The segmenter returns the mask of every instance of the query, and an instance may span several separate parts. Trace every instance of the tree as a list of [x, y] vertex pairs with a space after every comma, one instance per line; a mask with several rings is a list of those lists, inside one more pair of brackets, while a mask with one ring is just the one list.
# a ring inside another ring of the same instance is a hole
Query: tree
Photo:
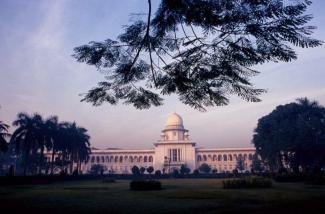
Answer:
[[265, 170], [265, 167], [264, 167], [262, 162], [260, 158], [259, 159], [257, 155], [254, 155], [252, 161], [252, 172], [257, 172], [259, 173]]
[[208, 164], [204, 163], [200, 165], [202, 166], [199, 167], [199, 171], [204, 173], [207, 174], [211, 171], [211, 168]]
[[316, 101], [311, 101], [306, 98], [300, 98], [295, 102], [284, 105], [277, 106], [271, 113], [259, 119], [252, 141], [256, 148], [257, 152], [265, 162], [269, 166], [271, 170], [277, 170], [284, 167], [284, 164], [297, 172], [301, 169], [305, 170], [310, 169], [319, 169], [325, 166], [325, 108], [317, 103]]
[[180, 172], [182, 175], [187, 174], [189, 174], [191, 170], [190, 171], [190, 167], [189, 169], [185, 164], [182, 164], [180, 168]]
[[236, 169], [241, 172], [244, 170], [245, 170], [245, 161], [243, 157], [241, 156], [240, 155], [237, 159], [236, 165]]
[[139, 170], [141, 175], [143, 175], [146, 170], [144, 167], [140, 167], [140, 169]]
[[8, 148], [8, 144], [6, 138], [10, 137], [10, 134], [8, 132], [9, 125], [6, 124], [1, 121], [0, 122], [0, 152], [6, 152]]
[[150, 166], [145, 170], [150, 174], [151, 176], [151, 174], [154, 170], [155, 169], [151, 166]]
[[43, 127], [43, 119], [40, 115], [36, 113], [31, 116], [25, 113], [19, 113], [16, 120], [13, 123], [13, 125], [18, 127], [12, 135], [11, 139], [11, 143], [15, 143], [15, 151], [16, 155], [21, 156], [24, 167], [24, 172], [25, 176], [28, 172], [34, 172], [38, 168], [34, 168], [40, 165], [43, 158], [44, 146], [44, 142], [45, 137]]
[[297, 1], [271, 0], [221, 0], [217, 1], [195, 0], [162, 0], [155, 14], [152, 15], [151, 0], [148, 0], [148, 12], [146, 20], [138, 19], [126, 27], [124, 32], [115, 39], [107, 39], [103, 42], [94, 42], [74, 48], [73, 56], [77, 61], [95, 66], [98, 70], [106, 72], [105, 81], [99, 82], [98, 86], [88, 91], [82, 100], [100, 106], [104, 101], [115, 105], [120, 99], [126, 104], [131, 104], [139, 109], [162, 105], [164, 95], [177, 94], [181, 102], [197, 109], [204, 110], [208, 106], [228, 105], [230, 95], [236, 95], [247, 101], [257, 102], [261, 100], [257, 97], [266, 90], [254, 88], [249, 78], [259, 73], [252, 66], [269, 62], [289, 61], [297, 59], [297, 55], [292, 47], [312, 48], [323, 44], [318, 40], [310, 37], [316, 27], [307, 25], [313, 16], [305, 14], [312, 1], [306, 0]]
[[137, 176], [138, 175], [140, 174], [140, 170], [139, 167], [135, 166], [133, 166], [131, 170], [133, 175]]
[[155, 176], [160, 177], [162, 173], [160, 170], [156, 170], [155, 172]]

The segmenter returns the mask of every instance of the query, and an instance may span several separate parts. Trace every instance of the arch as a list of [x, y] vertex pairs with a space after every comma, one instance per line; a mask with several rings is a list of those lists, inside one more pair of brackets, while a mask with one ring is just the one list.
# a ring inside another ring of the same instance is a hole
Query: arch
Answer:
[[212, 160], [215, 161], [217, 161], [217, 155], [213, 155], [213, 156]]
[[212, 161], [212, 156], [210, 155], [208, 155], [208, 161]]
[[235, 161], [236, 160], [237, 161], [238, 160], [237, 155], [238, 154], [234, 154], [233, 156]]
[[148, 157], [146, 156], [144, 156], [144, 162], [148, 162]]
[[227, 155], [225, 153], [223, 156], [223, 161], [227, 161]]
[[110, 156], [110, 162], [113, 162], [114, 161], [114, 157], [112, 156]]
[[101, 156], [101, 159], [104, 164], [105, 161], [105, 157], [103, 156]]
[[228, 156], [229, 161], [232, 161], [233, 159], [232, 155], [230, 153]]
[[100, 157], [98, 156], [96, 156], [96, 162], [99, 163], [100, 161]]
[[118, 161], [118, 156], [115, 156], [114, 158], [114, 162], [117, 163]]
[[124, 162], [128, 162], [128, 156], [124, 156]]
[[129, 156], [129, 160], [132, 164], [133, 162], [133, 157], [131, 156]]
[[106, 156], [106, 162], [110, 162], [109, 156]]
[[218, 155], [218, 161], [222, 161], [222, 156], [220, 155]]
[[136, 155], [134, 158], [134, 162], [138, 162], [138, 157]]
[[243, 157], [242, 153], [241, 155], [240, 153], [238, 156], [238, 159], [242, 159]]
[[198, 155], [197, 157], [197, 161], [202, 161], [202, 159], [201, 155]]
[[91, 163], [94, 163], [95, 161], [95, 156], [92, 156], [91, 159]]
[[203, 155], [203, 161], [207, 161], [207, 159], [206, 155]]
[[143, 161], [143, 157], [141, 155], [138, 159], [138, 161], [139, 163]]
[[248, 158], [249, 160], [253, 160], [253, 155], [251, 154], [249, 154]]
[[149, 156], [149, 162], [153, 162], [153, 157], [151, 156]]
[[123, 156], [120, 156], [119, 158], [119, 162], [122, 163], [123, 161]]
[[247, 154], [244, 154], [244, 160], [247, 160]]

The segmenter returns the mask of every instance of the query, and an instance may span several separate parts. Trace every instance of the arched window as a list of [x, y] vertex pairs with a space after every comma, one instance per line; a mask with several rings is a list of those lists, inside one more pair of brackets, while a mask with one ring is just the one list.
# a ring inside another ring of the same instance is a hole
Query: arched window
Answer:
[[100, 157], [98, 156], [96, 156], [96, 160], [98, 164], [100, 161]]
[[110, 156], [106, 156], [106, 162], [110, 162], [109, 157]]
[[91, 159], [91, 163], [94, 163], [95, 161], [95, 156], [92, 156]]
[[114, 161], [114, 157], [112, 156], [110, 156], [110, 162], [113, 162]]
[[136, 155], [134, 158], [134, 162], [138, 162], [138, 157]]
[[233, 159], [231, 154], [229, 154], [228, 157], [229, 161], [232, 161]]
[[225, 153], [223, 156], [223, 161], [227, 161], [227, 155]]
[[103, 164], [105, 161], [105, 157], [103, 156], [101, 157]]
[[249, 156], [249, 160], [252, 160], [253, 159], [253, 155], [251, 154], [249, 154], [248, 158]]
[[217, 160], [217, 156], [215, 155], [213, 155], [213, 161], [216, 161]]
[[212, 159], [211, 155], [208, 155], [208, 161], [212, 161]]
[[118, 156], [115, 156], [114, 161], [116, 164], [118, 161]]
[[233, 156], [236, 161], [238, 160], [237, 155], [238, 154], [234, 154]]
[[243, 158], [242, 154], [239, 154], [238, 157], [238, 159], [242, 159]]
[[247, 154], [244, 154], [244, 160], [247, 160]]
[[207, 161], [207, 159], [206, 155], [203, 155], [203, 161]]
[[129, 156], [129, 160], [132, 164], [133, 162], [133, 157], [131, 156]]
[[201, 155], [198, 155], [197, 157], [197, 161], [202, 161]]
[[122, 163], [123, 161], [123, 156], [120, 156], [119, 158], [119, 162]]
[[222, 160], [222, 156], [220, 155], [218, 155], [218, 161], [221, 161]]
[[127, 162], [128, 160], [128, 156], [124, 156], [124, 162]]
[[143, 161], [143, 157], [141, 155], [138, 160], [138, 162], [142, 162]]
[[145, 162], [149, 161], [147, 160], [147, 156], [144, 156], [144, 162]]
[[149, 162], [153, 162], [153, 157], [151, 156], [149, 156]]

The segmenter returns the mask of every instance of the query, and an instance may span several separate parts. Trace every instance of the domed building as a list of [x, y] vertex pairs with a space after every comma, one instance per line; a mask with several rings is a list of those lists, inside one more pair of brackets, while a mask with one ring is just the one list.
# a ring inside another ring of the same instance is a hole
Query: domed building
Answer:
[[184, 128], [183, 120], [181, 116], [174, 112], [168, 116], [168, 117], [163, 130], [161, 131], [160, 138], [154, 145], [154, 149], [138, 150], [116, 149], [104, 149], [104, 150], [93, 148], [88, 162], [82, 164], [81, 169], [84, 173], [89, 172], [93, 164], [102, 164], [106, 170], [106, 173], [129, 174], [133, 166], [144, 167], [154, 166], [154, 170], [159, 170], [166, 173], [171, 172], [176, 169], [180, 169], [181, 165], [185, 165], [193, 171], [198, 168], [201, 164], [206, 163], [213, 169], [222, 172], [231, 171], [236, 168], [238, 158], [244, 161], [245, 170], [250, 170], [253, 156], [255, 153], [255, 148], [220, 148], [204, 149], [196, 147], [196, 143], [190, 140], [189, 135], [189, 131]]

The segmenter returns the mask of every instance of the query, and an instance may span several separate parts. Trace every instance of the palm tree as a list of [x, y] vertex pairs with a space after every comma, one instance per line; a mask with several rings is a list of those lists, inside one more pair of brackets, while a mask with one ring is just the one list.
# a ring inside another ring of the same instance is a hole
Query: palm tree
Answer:
[[6, 140], [6, 138], [10, 137], [10, 134], [8, 132], [9, 125], [6, 124], [1, 121], [0, 122], [0, 151], [5, 152], [6, 152], [8, 148], [8, 144]]
[[[42, 162], [43, 158], [43, 155], [45, 147], [45, 143], [44, 122], [42, 116], [36, 113], [31, 116], [26, 113], [19, 113], [16, 120], [13, 122], [13, 126], [17, 126], [17, 128], [12, 135], [11, 141], [15, 146], [15, 151], [16, 155], [21, 155], [22, 160], [24, 167], [24, 172], [25, 176], [29, 171], [36, 169], [34, 168], [40, 166], [36, 163], [37, 159]], [[33, 164], [36, 166], [32, 168]]]
[[73, 163], [77, 163], [77, 170], [80, 171], [81, 162], [86, 161], [88, 161], [89, 155], [91, 150], [90, 149], [90, 137], [87, 133], [87, 129], [77, 126], [75, 122], [71, 123], [67, 122], [63, 123], [62, 122], [62, 126], [64, 131], [63, 133], [64, 139], [67, 142], [65, 150], [67, 153], [69, 157], [70, 165], [70, 172], [72, 172], [73, 168]]

